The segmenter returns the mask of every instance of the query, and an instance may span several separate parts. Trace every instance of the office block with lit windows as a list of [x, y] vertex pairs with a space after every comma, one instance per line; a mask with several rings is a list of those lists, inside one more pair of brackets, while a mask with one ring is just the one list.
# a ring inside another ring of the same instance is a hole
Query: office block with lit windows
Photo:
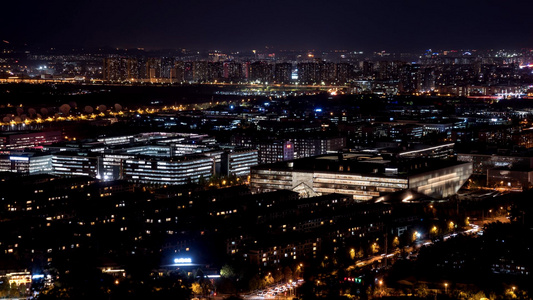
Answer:
[[0, 136], [0, 149], [22, 149], [32, 147], [37, 147], [43, 145], [50, 145], [54, 143], [58, 142], [62, 140], [62, 136], [60, 131], [17, 131], [13, 132], [3, 132]]
[[259, 163], [258, 152], [257, 150], [249, 149], [233, 149], [223, 152], [221, 158], [221, 173], [225, 175], [246, 176], [250, 175], [250, 167], [257, 165]]
[[158, 157], [159, 158], [141, 156], [134, 158], [127, 159], [123, 165], [123, 173], [124, 179], [133, 182], [149, 184], [175, 185], [199, 182], [202, 178], [207, 179], [213, 175], [214, 171], [214, 162], [213, 158], [202, 155], [187, 155], [185, 156], [168, 158]]

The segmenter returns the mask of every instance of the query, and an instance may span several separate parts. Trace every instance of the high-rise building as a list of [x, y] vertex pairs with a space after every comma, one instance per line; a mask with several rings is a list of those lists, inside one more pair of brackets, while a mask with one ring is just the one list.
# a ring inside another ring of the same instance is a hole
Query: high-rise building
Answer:
[[236, 82], [243, 80], [245, 76], [244, 75], [243, 68], [242, 64], [235, 62], [224, 62], [223, 65], [223, 76], [226, 81], [238, 81]]
[[316, 63], [309, 62], [305, 62], [303, 63], [299, 63], [297, 67], [298, 69], [298, 81], [303, 84], [312, 84], [317, 82], [318, 78], [316, 70]]
[[207, 80], [211, 82], [216, 81], [220, 81], [224, 79], [224, 64], [221, 62], [216, 61], [218, 62], [209, 62], [208, 66], [209, 72], [208, 70]]
[[208, 81], [209, 77], [209, 63], [206, 61], [196, 61], [192, 63], [192, 65], [193, 81], [198, 82], [204, 82]]
[[259, 82], [263, 83], [272, 82], [273, 80], [273, 70], [272, 65], [264, 61], [259, 61], [250, 64], [250, 76], [249, 80], [255, 82]]
[[330, 84], [335, 82], [336, 80], [336, 64], [332, 62], [320, 62], [316, 64], [317, 79], [317, 83], [322, 82], [324, 82]]
[[171, 81], [176, 82], [184, 82], [185, 80], [185, 63], [182, 61], [176, 61], [174, 65], [174, 67], [171, 71]]
[[122, 81], [129, 81], [136, 80], [142, 78], [140, 75], [139, 68], [138, 60], [134, 58], [124, 57], [110, 57], [104, 59], [103, 64], [103, 72], [102, 79], [106, 81], [111, 81], [115, 82]]
[[290, 63], [276, 63], [274, 67], [274, 81], [277, 83], [290, 83], [291, 81], [292, 69], [292, 64]]
[[155, 80], [161, 78], [162, 78], [162, 67], [161, 63], [162, 63], [160, 58], [148, 58], [146, 62], [146, 71], [147, 77], [145, 78], [151, 80]]
[[161, 65], [160, 63], [161, 69], [160, 76], [163, 78], [172, 78], [171, 74], [174, 69], [174, 58], [172, 57], [167, 57], [169, 56], [165, 57], [161, 57]]
[[337, 67], [336, 76], [336, 80], [338, 84], [342, 85], [346, 84], [352, 80], [354, 71], [353, 65], [352, 65], [348, 63], [338, 63], [336, 67]]

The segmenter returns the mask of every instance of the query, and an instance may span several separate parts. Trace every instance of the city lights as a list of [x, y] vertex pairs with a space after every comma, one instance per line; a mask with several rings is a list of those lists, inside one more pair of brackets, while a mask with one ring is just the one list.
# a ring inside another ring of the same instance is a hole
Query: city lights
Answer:
[[[0, 296], [14, 299], [80, 297], [80, 293], [108, 299], [137, 298], [221, 299], [227, 297], [249, 299], [411, 298], [530, 299], [533, 291], [530, 286], [533, 227], [531, 204], [533, 141], [533, 51], [526, 44], [531, 21], [511, 6], [461, 2], [459, 11], [429, 3], [416, 9], [386, 0], [374, 7], [364, 3], [345, 3], [333, 9], [328, 1], [321, 4], [322, 11], [336, 11], [328, 26], [317, 26], [315, 6], [299, 5], [296, 14], [278, 19], [280, 11], [296, 11], [290, 2], [285, 9], [267, 10], [256, 2], [222, 7], [209, 0], [200, 7], [187, 3], [168, 3], [162, 12], [174, 12], [174, 19], [162, 14], [160, 2], [137, 4], [145, 20], [154, 20], [165, 31], [121, 20], [122, 32], [106, 21], [115, 10], [76, 9], [79, 25], [66, 20], [62, 31], [49, 34], [27, 28], [52, 28], [49, 18], [36, 25], [33, 10], [40, 8], [40, 15], [51, 16], [65, 8], [58, 1], [36, 6], [31, 0], [6, 15], [6, 24], [19, 24], [22, 14], [24, 26], [12, 26], [0, 47], [0, 212], [4, 234], [0, 236]], [[385, 17], [369, 25], [347, 26], [355, 10]], [[246, 30], [250, 20], [228, 17], [221, 23], [214, 15], [226, 15], [229, 8], [253, 19], [252, 34]], [[455, 43], [437, 24], [453, 14], [455, 22], [447, 22], [446, 30], [454, 33]], [[467, 45], [458, 45], [470, 27], [480, 29]], [[499, 26], [490, 18], [470, 18], [474, 15], [487, 16], [498, 10]], [[520, 41], [497, 50], [490, 42]], [[425, 26], [413, 26], [411, 19], [436, 29], [420, 35]], [[436, 45], [453, 45], [454, 49], [436, 49]]]

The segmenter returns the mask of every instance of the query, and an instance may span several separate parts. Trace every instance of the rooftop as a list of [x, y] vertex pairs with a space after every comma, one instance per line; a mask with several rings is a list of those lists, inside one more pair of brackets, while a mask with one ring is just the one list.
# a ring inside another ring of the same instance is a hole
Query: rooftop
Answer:
[[366, 153], [344, 153], [333, 155], [329, 154], [289, 161], [279, 162], [271, 164], [252, 167], [252, 169], [271, 169], [283, 171], [296, 170], [302, 172], [325, 172], [358, 174], [370, 176], [386, 176], [402, 178], [431, 171], [438, 169], [464, 164], [464, 162], [458, 162], [450, 160], [428, 159], [399, 159], [389, 156]]

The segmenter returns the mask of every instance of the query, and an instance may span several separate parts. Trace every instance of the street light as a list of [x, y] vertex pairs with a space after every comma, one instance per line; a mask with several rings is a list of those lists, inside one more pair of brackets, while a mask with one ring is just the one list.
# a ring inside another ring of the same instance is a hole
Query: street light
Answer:
[[414, 242], [421, 237], [421, 234], [417, 231], [415, 231], [412, 236], [412, 242]]
[[453, 231], [453, 230], [455, 226], [453, 225], [455, 225], [453, 221], [450, 221], [449, 226], [449, 230], [452, 231]]
[[443, 284], [445, 285], [445, 294], [447, 294], [447, 289], [448, 283]]

